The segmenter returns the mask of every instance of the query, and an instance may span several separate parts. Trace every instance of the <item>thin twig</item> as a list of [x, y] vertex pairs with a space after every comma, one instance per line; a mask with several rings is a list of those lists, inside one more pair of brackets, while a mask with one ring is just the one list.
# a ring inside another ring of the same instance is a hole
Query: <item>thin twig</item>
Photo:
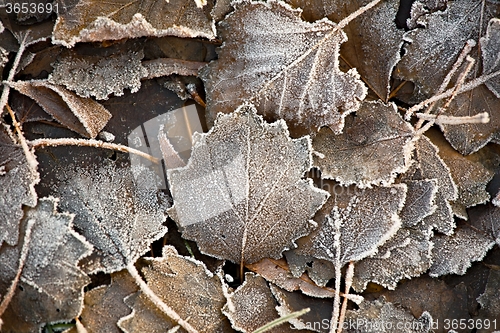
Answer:
[[[340, 295], [339, 290], [340, 292], [341, 276], [341, 267], [340, 262], [338, 259], [335, 264], [335, 292], [333, 308], [330, 329], [329, 333], [335, 333], [336, 329], [338, 326], [339, 313], [340, 303]], [[340, 252], [338, 250], [338, 248], [336, 252]]]
[[98, 140], [92, 139], [78, 139], [70, 138], [54, 139], [42, 138], [27, 142], [30, 146], [36, 149], [37, 148], [49, 146], [55, 147], [56, 146], [86, 146], [114, 150], [134, 154], [144, 158], [156, 164], [160, 164], [160, 160], [148, 154], [136, 149], [123, 145], [110, 143]]
[[[28, 146], [27, 142], [23, 134], [20, 126], [17, 120], [13, 111], [7, 103], [5, 106], [8, 111], [9, 114], [12, 119], [13, 124], [15, 128], [20, 142], [28, 163], [30, 167], [31, 170], [35, 171], [37, 167], [38, 163], [32, 153]], [[4, 88], [5, 90], [5, 85]]]
[[451, 125], [469, 124], [478, 123], [488, 123], [490, 120], [489, 114], [487, 112], [483, 112], [475, 115], [476, 116], [462, 116], [464, 117], [451, 116], [435, 115], [431, 114], [417, 113], [416, 116], [420, 119], [434, 122], [435, 124], [442, 125], [446, 125], [444, 124]]
[[31, 219], [30, 218], [27, 222], [23, 243], [20, 255], [18, 268], [15, 276], [11, 283], [9, 288], [0, 305], [0, 330], [2, 325], [1, 317], [7, 308], [15, 293], [16, 288], [21, 276], [26, 260], [29, 251], [29, 247], [31, 240], [31, 233], [36, 220]]
[[[354, 274], [354, 262], [350, 261], [346, 272], [345, 279], [345, 295], [349, 295], [350, 290], [352, 285], [352, 282]], [[343, 324], [345, 319], [345, 315], [347, 310], [348, 299], [349, 298], [345, 297], [344, 298], [340, 312], [340, 316], [339, 316], [337, 333], [341, 333], [343, 328]]]
[[177, 323], [189, 333], [198, 333], [198, 331], [194, 328], [187, 322], [180, 317], [176, 312], [162, 301], [150, 288], [143, 280], [133, 263], [132, 263], [127, 266], [128, 273], [129, 272], [141, 290], [160, 310]]
[[380, 0], [375, 0], [364, 6], [360, 8], [342, 20], [338, 23], [339, 28], [342, 29], [346, 26], [353, 20], [368, 10], [375, 6], [382, 1]]

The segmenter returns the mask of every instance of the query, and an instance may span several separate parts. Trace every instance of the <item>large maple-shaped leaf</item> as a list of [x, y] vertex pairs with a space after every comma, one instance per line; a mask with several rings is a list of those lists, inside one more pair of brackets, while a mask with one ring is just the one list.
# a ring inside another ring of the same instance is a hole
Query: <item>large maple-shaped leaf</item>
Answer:
[[250, 101], [255, 104], [259, 113], [272, 120], [285, 119], [293, 134], [315, 133], [320, 126], [328, 126], [337, 133], [342, 131], [345, 115], [357, 109], [360, 101], [366, 96], [366, 89], [355, 69], [345, 73], [339, 70], [338, 59], [340, 44], [346, 40], [346, 36], [336, 24], [326, 19], [313, 23], [304, 22], [300, 17], [302, 11], [278, 1], [260, 2], [242, 1], [234, 4], [236, 9], [220, 25], [220, 35], [224, 43], [218, 53], [220, 58], [202, 71], [201, 76], [205, 83], [209, 116], [213, 120], [218, 112], [230, 113], [245, 100]]
[[308, 137], [293, 140], [289, 138], [286, 124], [282, 120], [271, 124], [265, 123], [261, 116], [255, 115], [255, 108], [250, 105], [243, 105], [230, 115], [220, 114], [213, 128], [206, 134], [195, 133], [191, 158], [186, 167], [168, 170], [167, 174], [175, 205], [168, 212], [182, 229], [183, 237], [196, 241], [201, 251], [212, 256], [237, 262], [252, 263], [266, 257], [279, 258], [283, 250], [294, 247], [294, 240], [310, 232], [313, 222], [309, 220], [326, 199], [327, 193], [314, 187], [311, 180], [301, 180], [303, 174], [311, 168], [311, 143]]
[[65, 210], [76, 214], [74, 224], [94, 247], [94, 253], [83, 261], [82, 265], [87, 272], [105, 271], [109, 273], [121, 270], [147, 252], [152, 242], [161, 237], [167, 232], [167, 228], [162, 224], [166, 219], [166, 203], [159, 200], [157, 176], [151, 171], [140, 165], [130, 168], [121, 168], [111, 163], [100, 167], [78, 168], [68, 171], [64, 170], [60, 172], [58, 185], [55, 190], [61, 197], [61, 207]]
[[343, 134], [335, 135], [327, 128], [322, 129], [313, 140], [313, 149], [319, 153], [314, 155], [314, 164], [321, 169], [323, 178], [335, 179], [343, 185], [355, 184], [359, 187], [368, 187], [381, 184], [388, 185], [393, 182], [397, 174], [407, 170], [411, 160], [413, 129], [409, 123], [403, 120], [392, 103], [387, 105], [379, 102], [364, 102], [354, 116], [347, 116], [346, 121], [346, 126]]
[[[73, 216], [68, 213], [56, 213], [57, 199], [49, 197], [40, 199], [36, 208], [27, 210], [26, 214], [21, 223], [22, 234], [24, 235], [28, 224], [34, 222], [28, 247], [28, 252], [17, 289], [14, 296], [2, 318], [5, 322], [1, 332], [38, 332], [40, 326], [44, 323], [54, 321], [70, 320], [80, 314], [83, 300], [83, 287], [91, 281], [77, 265], [78, 261], [91, 253], [91, 245], [72, 229]], [[21, 240], [16, 247], [3, 246], [0, 252], [0, 292], [3, 296], [7, 287], [16, 274], [24, 242]]]
[[174, 0], [167, 1], [161, 0], [136, 1], [124, 0], [105, 2], [90, 0], [77, 0], [69, 3], [59, 2], [59, 16], [54, 27], [53, 42], [71, 47], [78, 42], [87, 42], [151, 36], [158, 37], [169, 35], [184, 37], [203, 37], [211, 39], [215, 37], [215, 29], [209, 14], [211, 5], [204, 8], [198, 8], [194, 1]]

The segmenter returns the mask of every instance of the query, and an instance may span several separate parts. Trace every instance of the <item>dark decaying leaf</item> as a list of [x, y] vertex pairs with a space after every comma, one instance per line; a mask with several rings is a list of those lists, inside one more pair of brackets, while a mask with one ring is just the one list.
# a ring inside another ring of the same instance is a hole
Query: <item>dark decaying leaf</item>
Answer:
[[[489, 275], [487, 284], [483, 294], [478, 297], [477, 300], [481, 306], [478, 316], [486, 323], [486, 319], [490, 321], [490, 326], [493, 322], [497, 323], [500, 319], [500, 299], [498, 296], [498, 292], [500, 289], [500, 271], [495, 269], [491, 269]], [[477, 330], [478, 333], [486, 333], [492, 327], [483, 327]]]
[[405, 200], [407, 188], [405, 184], [396, 184], [389, 187], [377, 187], [370, 189], [346, 190], [339, 194], [332, 195], [320, 212], [325, 213], [317, 215], [325, 217], [323, 221], [319, 221], [320, 227], [308, 236], [298, 241], [299, 246], [298, 253], [304, 254], [331, 261], [336, 265], [342, 266], [350, 261], [358, 261], [377, 252], [377, 248], [395, 234], [401, 225], [398, 213], [402, 208]]
[[[500, 70], [500, 19], [494, 18], [489, 21], [485, 37], [480, 38], [481, 52], [483, 63], [483, 73], [488, 74]], [[486, 82], [486, 86], [500, 99], [500, 79], [498, 76]]]
[[85, 259], [81, 264], [85, 271], [91, 273], [101, 271], [109, 273], [119, 271], [135, 261], [142, 255], [149, 251], [151, 243], [165, 234], [168, 229], [162, 224], [166, 219], [166, 204], [158, 191], [158, 180], [156, 175], [151, 171], [139, 165], [128, 168], [121, 168], [110, 162], [103, 161], [101, 167], [91, 166], [84, 168], [77, 167], [73, 170], [60, 170], [58, 176], [58, 184], [53, 186], [53, 190], [61, 197], [60, 207], [65, 210], [76, 214], [74, 224], [94, 247], [94, 253]]
[[[342, 59], [348, 63], [351, 68], [356, 68], [365, 82], [382, 100], [386, 101], [389, 93], [391, 72], [400, 58], [400, 49], [403, 43], [404, 30], [398, 29], [394, 21], [400, 2], [396, 0], [382, 2], [351, 22], [343, 29], [349, 39], [341, 45], [340, 54]], [[338, 0], [286, 0], [293, 6], [304, 10], [303, 16], [311, 22], [327, 17], [334, 22], [338, 22], [370, 2], [369, 0], [342, 1]]]
[[[272, 294], [266, 282], [261, 276], [250, 273], [246, 273], [244, 283], [228, 296], [227, 302], [222, 311], [229, 319], [233, 328], [244, 333], [250, 333], [254, 331], [258, 328], [280, 317], [276, 310], [277, 303]], [[293, 332], [288, 323], [286, 323], [267, 331], [277, 333], [288, 333]]]
[[436, 206], [434, 203], [435, 197], [438, 190], [437, 179], [431, 179], [429, 180], [410, 180], [404, 181], [408, 188], [407, 195], [404, 206], [399, 215], [401, 220], [402, 226], [407, 227], [412, 227], [418, 224], [426, 217], [435, 212]]
[[[85, 328], [90, 333], [120, 333], [122, 332], [117, 325], [118, 320], [130, 313], [130, 308], [124, 302], [124, 298], [138, 291], [136, 283], [127, 271], [121, 271], [111, 274], [111, 284], [95, 288], [85, 293], [84, 302], [84, 307], [81, 316], [81, 322]], [[65, 333], [81, 333], [75, 327]]]
[[[200, 332], [230, 332], [230, 323], [220, 310], [226, 302], [225, 287], [219, 275], [209, 272], [203, 263], [189, 257], [180, 256], [173, 247], [168, 246], [163, 249], [163, 256], [159, 258], [150, 258], [145, 260], [146, 265], [141, 269], [148, 284], [155, 294], [178, 313], [183, 318], [189, 318], [188, 322]], [[119, 320], [119, 327], [128, 333], [137, 332], [165, 332], [177, 326], [170, 318], [165, 315], [143, 294], [139, 293], [127, 299], [127, 303], [133, 309], [133, 313]], [[185, 332], [181, 328], [178, 332]]]
[[213, 120], [218, 112], [230, 113], [244, 101], [250, 101], [255, 104], [258, 112], [270, 120], [284, 119], [295, 137], [305, 134], [314, 133], [322, 126], [329, 126], [336, 134], [342, 131], [345, 115], [356, 110], [366, 94], [366, 89], [355, 69], [344, 73], [339, 70], [338, 59], [340, 44], [346, 40], [345, 34], [332, 22], [326, 19], [313, 23], [304, 22], [300, 17], [302, 11], [278, 1], [262, 2], [242, 1], [234, 4], [235, 10], [219, 24], [219, 34], [224, 42], [218, 53], [220, 58], [201, 71], [201, 76], [205, 84], [209, 122]]
[[[493, 1], [484, 2], [480, 0], [457, 0], [449, 2], [446, 11], [438, 11], [431, 14], [426, 18], [426, 28], [412, 30], [406, 33], [404, 39], [411, 43], [406, 47], [406, 52], [395, 68], [395, 75], [401, 79], [414, 82], [416, 86], [416, 93], [414, 98], [420, 95], [430, 97], [439, 89], [445, 77], [450, 71], [467, 40], [472, 39], [477, 40], [481, 31], [485, 32], [488, 21], [499, 14], [498, 5]], [[485, 3], [484, 10], [482, 4]]]
[[473, 261], [481, 260], [496, 242], [482, 232], [468, 226], [464, 226], [456, 229], [452, 236], [442, 235], [435, 235], [432, 240], [434, 244], [433, 253], [433, 262], [430, 268], [429, 275], [433, 277], [449, 274], [465, 274], [466, 270], [470, 267]]
[[23, 164], [25, 159], [23, 150], [20, 144], [16, 143], [16, 139], [14, 134], [8, 126], [2, 122], [0, 122], [0, 168], [1, 174], [14, 168], [19, 165]]
[[112, 115], [100, 104], [90, 99], [86, 99], [78, 96], [74, 93], [67, 90], [63, 86], [54, 85], [46, 81], [18, 81], [10, 83], [11, 87], [23, 94], [33, 99], [48, 113], [59, 122], [70, 129], [84, 136], [94, 138], [104, 127]]
[[436, 209], [432, 214], [425, 217], [418, 227], [424, 231], [434, 228], [438, 231], [450, 235], [453, 231], [455, 224], [450, 201], [454, 200], [458, 197], [456, 185], [451, 175], [448, 167], [439, 156], [438, 152], [439, 150], [426, 136], [422, 136], [415, 144], [414, 159], [414, 163], [410, 169], [402, 176], [402, 181], [413, 180], [433, 180], [437, 181], [437, 191], [435, 195], [434, 202]]
[[347, 329], [342, 331], [349, 333], [361, 332], [368, 333], [397, 333], [402, 332], [403, 327], [405, 333], [421, 333], [432, 332], [431, 328], [432, 322], [432, 317], [428, 312], [424, 312], [418, 319], [400, 307], [388, 302], [382, 297], [371, 302], [366, 301], [360, 304], [359, 310], [348, 310], [346, 316], [346, 324], [353, 323], [350, 326], [346, 325]]
[[[78, 261], [89, 254], [92, 248], [81, 235], [77, 234], [72, 228], [73, 216], [67, 213], [56, 213], [57, 199], [49, 197], [40, 199], [36, 207], [27, 210], [21, 224], [21, 235], [24, 235], [24, 231], [29, 220], [34, 220], [35, 224], [32, 230], [28, 253], [19, 284], [14, 296], [2, 318], [5, 321], [1, 331], [7, 333], [38, 332], [42, 324], [46, 322], [69, 320], [78, 316], [81, 312], [83, 300], [83, 287], [91, 281], [77, 266]], [[5, 295], [5, 291], [15, 275], [19, 265], [19, 259], [23, 242], [19, 241], [18, 245], [14, 247], [4, 245], [0, 251], [0, 259], [2, 263], [0, 271], [0, 294]]]
[[344, 131], [341, 135], [335, 135], [327, 128], [323, 128], [313, 140], [313, 149], [319, 153], [314, 155], [314, 165], [321, 169], [323, 178], [336, 179], [342, 185], [348, 185], [355, 184], [361, 188], [379, 184], [388, 185], [393, 182], [397, 174], [406, 171], [409, 167], [413, 145], [412, 139], [413, 129], [409, 123], [403, 120], [397, 111], [395, 103], [385, 104], [378, 102], [364, 102], [354, 116], [347, 116]]
[[360, 292], [364, 290], [368, 282], [373, 282], [389, 289], [395, 289], [399, 281], [403, 279], [409, 279], [418, 276], [427, 271], [431, 264], [432, 260], [432, 244], [430, 240], [430, 232], [424, 232], [417, 230], [402, 228], [395, 235], [379, 248], [379, 253], [375, 256], [364, 259], [356, 263], [356, 267], [353, 282], [353, 287], [356, 291]]
[[196, 37], [202, 37], [211, 39], [215, 38], [215, 28], [209, 14], [212, 2], [203, 8], [198, 8], [194, 1], [174, 0], [167, 2], [162, 0], [106, 2], [87, 0], [76, 0], [69, 4], [60, 3], [60, 13], [54, 28], [53, 43], [71, 47], [78, 42], [88, 42], [108, 40], [116, 40], [126, 38], [135, 38], [144, 36], [159, 37], [168, 35], [191, 38]]
[[144, 56], [143, 51], [137, 52], [129, 51], [104, 57], [89, 55], [79, 55], [75, 53], [66, 53], [60, 56], [54, 65], [54, 69], [47, 80], [54, 85], [62, 85], [71, 90], [81, 97], [86, 97], [95, 96], [97, 100], [108, 99], [108, 95], [123, 96], [123, 89], [130, 89], [131, 93], [137, 92], [141, 86], [141, 79], [148, 75], [148, 71], [142, 66], [141, 61]]
[[468, 210], [469, 218], [469, 222], [471, 226], [480, 231], [484, 233], [484, 235], [490, 238], [490, 240], [495, 241], [500, 247], [500, 208], [491, 204], [481, 205], [475, 207]]
[[282, 251], [294, 247], [294, 240], [309, 233], [314, 224], [309, 220], [325, 201], [328, 194], [314, 187], [311, 180], [300, 179], [311, 166], [311, 143], [308, 137], [293, 140], [289, 138], [286, 124], [282, 120], [269, 125], [261, 117], [255, 114], [255, 108], [250, 105], [243, 105], [230, 115], [220, 114], [213, 128], [206, 134], [194, 133], [192, 155], [186, 167], [168, 170], [167, 174], [174, 203], [168, 213], [182, 229], [183, 237], [195, 241], [203, 253], [235, 262], [253, 263], [267, 257], [280, 258]]

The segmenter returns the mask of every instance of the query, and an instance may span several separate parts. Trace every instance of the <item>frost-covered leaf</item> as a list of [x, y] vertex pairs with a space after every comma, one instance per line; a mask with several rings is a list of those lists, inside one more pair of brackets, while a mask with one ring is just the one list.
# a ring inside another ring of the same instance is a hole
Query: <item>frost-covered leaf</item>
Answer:
[[[340, 55], [352, 68], [356, 68], [365, 82], [382, 100], [386, 100], [389, 93], [391, 72], [400, 58], [400, 49], [403, 43], [404, 30], [398, 29], [394, 21], [400, 2], [396, 0], [382, 2], [351, 22], [343, 29], [349, 39], [341, 45]], [[369, 0], [344, 1], [338, 0], [287, 0], [292, 6], [303, 9], [303, 17], [312, 22], [327, 17], [334, 22], [338, 22], [370, 2]]]
[[432, 322], [432, 316], [427, 312], [423, 312], [421, 316], [417, 320], [413, 315], [402, 308], [386, 301], [383, 297], [368, 303], [368, 301], [361, 303], [359, 310], [348, 310], [346, 314], [346, 325], [347, 329], [342, 331], [349, 333], [359, 332], [370, 333], [387, 333], [391, 332], [398, 333], [403, 331], [403, 327], [405, 333], [421, 333], [432, 332], [431, 328]]
[[500, 208], [491, 204], [481, 205], [475, 207], [468, 210], [469, 218], [469, 223], [476, 229], [481, 231], [492, 240], [496, 242], [500, 247]]
[[412, 139], [413, 129], [409, 123], [403, 120], [397, 111], [395, 104], [391, 103], [387, 105], [380, 102], [364, 102], [354, 116], [347, 116], [343, 134], [335, 135], [327, 128], [323, 128], [313, 140], [313, 149], [319, 153], [314, 155], [314, 165], [321, 169], [323, 178], [335, 179], [343, 185], [355, 184], [361, 188], [379, 184], [388, 185], [393, 182], [397, 174], [406, 171], [409, 166], [413, 144]]
[[287, 264], [284, 259], [276, 260], [268, 259], [264, 259], [254, 264], [247, 264], [246, 267], [256, 273], [263, 277], [268, 281], [273, 283], [282, 288], [290, 292], [298, 290], [302, 291], [305, 294], [310, 296], [324, 298], [328, 297], [333, 298], [335, 294], [335, 290], [325, 287], [319, 287], [304, 274], [299, 277], [294, 277], [287, 267]]
[[59, 122], [70, 129], [84, 136], [94, 138], [104, 127], [112, 115], [100, 104], [90, 99], [81, 98], [74, 93], [67, 90], [64, 87], [52, 84], [46, 81], [16, 81], [8, 84], [13, 88], [25, 95], [33, 99], [48, 113]]
[[[457, 185], [458, 197], [452, 204], [453, 209], [455, 214], [462, 218], [467, 219], [467, 214], [465, 209], [473, 206], [487, 202], [490, 198], [489, 194], [486, 190], [486, 186], [490, 181], [494, 175], [494, 169], [500, 162], [498, 155], [489, 152], [486, 148], [476, 153], [466, 156], [464, 156], [452, 148], [443, 138], [438, 131], [430, 131], [426, 134], [439, 149], [439, 155], [443, 160], [449, 169], [453, 179]], [[489, 163], [493, 165], [490, 169], [484, 165]]]
[[335, 133], [341, 133], [344, 123], [344, 117], [349, 113], [355, 111], [366, 94], [366, 89], [355, 69], [344, 73], [339, 70], [338, 61], [340, 44], [346, 40], [345, 34], [332, 22], [326, 19], [313, 23], [304, 22], [301, 18], [301, 10], [295, 9], [279, 1], [255, 2], [242, 0], [233, 4], [236, 9], [219, 24], [219, 34], [224, 42], [218, 53], [220, 58], [201, 71], [201, 76], [204, 81], [207, 94], [207, 109], [212, 122], [218, 112], [229, 113], [244, 101], [250, 101], [255, 104], [259, 113], [271, 120], [284, 119], [295, 136], [314, 133], [322, 126], [329, 126]]
[[483, 12], [482, 0], [457, 0], [449, 3], [446, 10], [432, 13], [427, 18], [427, 28], [411, 30], [403, 37], [410, 43], [406, 48], [405, 54], [395, 68], [395, 75], [401, 79], [415, 82], [417, 93], [414, 98], [421, 94], [427, 97], [432, 96], [440, 87], [445, 77], [451, 69], [467, 40], [472, 39], [477, 40], [481, 31], [485, 32], [488, 21], [499, 14], [498, 5], [493, 1], [486, 1]]
[[[253, 332], [258, 328], [280, 317], [275, 308], [277, 304], [265, 280], [261, 277], [252, 273], [246, 273], [244, 282], [233, 293], [229, 295], [227, 302], [222, 311], [229, 319], [233, 328], [242, 332], [247, 333]], [[293, 331], [287, 323], [267, 331], [269, 332], [280, 333], [285, 332], [289, 333]]]
[[59, 3], [61, 11], [54, 27], [53, 43], [72, 47], [78, 42], [88, 42], [140, 37], [144, 36], [159, 37], [168, 35], [188, 38], [201, 37], [211, 39], [215, 38], [215, 28], [209, 14], [213, 3], [203, 8], [198, 8], [194, 1], [174, 0], [167, 1], [161, 0], [151, 0], [138, 2], [127, 0], [123, 0], [115, 2], [103, 2], [91, 0], [78, 0], [68, 4]]
[[[187, 318], [188, 323], [200, 332], [230, 332], [230, 323], [221, 311], [226, 301], [224, 286], [219, 276], [211, 273], [202, 262], [191, 258], [178, 255], [174, 247], [168, 246], [163, 249], [163, 256], [159, 258], [149, 258], [145, 260], [146, 266], [141, 269], [151, 290], [183, 318]], [[140, 293], [126, 300], [133, 310], [132, 314], [121, 319], [119, 325], [126, 333], [139, 332], [165, 332], [177, 325], [164, 314], [144, 295]]]
[[[484, 292], [477, 299], [477, 300], [481, 306], [478, 316], [484, 320], [487, 319], [490, 321], [490, 325], [491, 327], [493, 322], [497, 323], [500, 318], [500, 297], [498, 297], [498, 292], [500, 289], [500, 271], [495, 269], [490, 269], [488, 280]], [[482, 333], [486, 333], [490, 329], [485, 327], [482, 329], [478, 329], [477, 332]]]
[[271, 124], [266, 123], [261, 116], [255, 115], [255, 108], [250, 105], [243, 105], [230, 115], [220, 114], [213, 128], [206, 134], [194, 134], [192, 155], [186, 167], [167, 170], [174, 205], [168, 212], [181, 228], [183, 237], [195, 241], [202, 252], [223, 259], [227, 259], [237, 263], [253, 263], [267, 257], [280, 258], [283, 250], [294, 247], [294, 240], [309, 233], [314, 224], [309, 220], [325, 201], [328, 194], [314, 187], [311, 180], [300, 179], [311, 166], [311, 143], [308, 137], [289, 139], [286, 123], [282, 120]]
[[81, 97], [86, 97], [95, 96], [97, 100], [108, 99], [108, 95], [123, 96], [123, 89], [130, 89], [131, 93], [137, 92], [141, 86], [141, 78], [148, 76], [148, 71], [141, 65], [141, 61], [144, 56], [143, 52], [129, 51], [104, 57], [89, 55], [78, 55], [75, 53], [68, 53], [60, 56], [54, 65], [54, 69], [47, 80], [54, 85], [62, 85], [71, 90]]
[[[496, 18], [492, 18], [489, 22], [485, 36], [480, 39], [481, 51], [482, 58], [483, 62], [483, 73], [488, 74], [500, 70], [500, 19]], [[486, 82], [486, 86], [495, 94], [497, 98], [500, 98], [500, 78], [497, 77], [493, 79]]]
[[435, 212], [436, 208], [434, 201], [438, 188], [437, 181], [435, 178], [430, 180], [408, 180], [404, 182], [408, 188], [407, 194], [404, 206], [399, 215], [401, 220], [402, 226], [407, 227], [412, 227], [418, 224], [426, 217]]
[[[127, 271], [122, 271], [111, 274], [111, 284], [95, 288], [85, 293], [84, 302], [84, 307], [81, 316], [81, 322], [87, 331], [91, 333], [120, 333], [122, 332], [117, 325], [118, 320], [130, 313], [130, 308], [124, 302], [124, 298], [136, 292], [138, 288], [134, 280]], [[75, 327], [66, 333], [79, 333]]]
[[434, 244], [433, 253], [433, 262], [429, 272], [430, 276], [435, 277], [447, 274], [465, 274], [466, 270], [470, 267], [473, 261], [477, 261], [482, 259], [496, 242], [483, 233], [475, 229], [468, 226], [464, 226], [455, 230], [454, 234], [450, 236], [444, 235], [435, 235], [432, 240]]
[[434, 213], [424, 218], [420, 224], [419, 228], [424, 231], [434, 227], [440, 232], [450, 235], [455, 227], [450, 201], [455, 200], [458, 195], [457, 188], [450, 173], [450, 169], [448, 167], [439, 156], [439, 150], [426, 136], [422, 136], [415, 144], [414, 159], [414, 165], [402, 176], [403, 181], [408, 180], [436, 180], [438, 188], [434, 200], [436, 207]]
[[[398, 213], [402, 208], [405, 200], [407, 188], [405, 184], [396, 184], [389, 187], [378, 187], [355, 191], [342, 191], [348, 193], [341, 193], [331, 197], [322, 209], [323, 212], [330, 210], [323, 221], [319, 221], [320, 227], [308, 236], [301, 239], [298, 253], [304, 254], [331, 261], [336, 265], [342, 266], [350, 261], [358, 261], [377, 252], [377, 248], [396, 233], [401, 224]], [[356, 192], [354, 195], [348, 192]]]
[[15, 136], [7, 125], [0, 121], [0, 167], [3, 172], [0, 173], [1, 174], [6, 171], [8, 171], [23, 163], [25, 159], [23, 158], [24, 154], [23, 150], [20, 144], [16, 143], [16, 139]]
[[[78, 316], [82, 308], [83, 298], [83, 287], [91, 281], [77, 266], [78, 261], [89, 254], [92, 248], [83, 238], [72, 229], [73, 216], [68, 213], [56, 213], [57, 199], [49, 197], [40, 199], [36, 207], [27, 210], [21, 224], [21, 235], [24, 235], [28, 221], [34, 221], [28, 253], [19, 284], [14, 296], [2, 318], [5, 321], [1, 331], [7, 333], [38, 332], [43, 323], [55, 321], [68, 320]], [[19, 265], [19, 259], [23, 242], [21, 239], [16, 247], [5, 245], [0, 249], [0, 294], [5, 295], [5, 291], [15, 275]]]
[[390, 239], [385, 244], [380, 247], [377, 255], [372, 257], [366, 258], [356, 263], [356, 267], [353, 282], [353, 287], [356, 291], [360, 292], [364, 290], [368, 282], [373, 282], [389, 289], [395, 289], [398, 282], [402, 279], [409, 279], [420, 275], [426, 271], [431, 265], [432, 257], [431, 253], [432, 245], [430, 241], [430, 232], [424, 232], [417, 230], [402, 228]]
[[312, 281], [322, 288], [327, 284], [330, 279], [334, 278], [335, 274], [333, 263], [329, 261], [315, 258], [311, 256], [302, 255], [297, 253], [297, 248], [284, 252], [284, 254], [290, 271], [294, 277], [301, 277], [305, 271]]
[[166, 205], [157, 189], [158, 183], [157, 176], [151, 171], [140, 165], [130, 168], [121, 168], [110, 162], [103, 162], [101, 167], [89, 166], [85, 168], [78, 167], [73, 170], [61, 170], [58, 175], [58, 184], [54, 185], [54, 189], [61, 198], [60, 207], [65, 210], [76, 214], [74, 224], [94, 247], [94, 253], [84, 260], [81, 264], [85, 271], [91, 273], [101, 271], [109, 273], [119, 271], [135, 261], [148, 251], [151, 243], [165, 234], [167, 230], [163, 223], [166, 219]]

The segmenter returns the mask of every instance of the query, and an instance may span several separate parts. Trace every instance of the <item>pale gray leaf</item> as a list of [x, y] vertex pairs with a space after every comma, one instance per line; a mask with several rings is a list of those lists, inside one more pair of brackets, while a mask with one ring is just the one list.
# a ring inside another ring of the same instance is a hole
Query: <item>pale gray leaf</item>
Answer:
[[311, 143], [308, 137], [293, 140], [289, 138], [287, 127], [283, 120], [268, 125], [261, 116], [255, 115], [255, 107], [245, 104], [229, 115], [220, 114], [213, 128], [206, 134], [195, 133], [191, 157], [186, 167], [167, 170], [174, 205], [168, 212], [182, 229], [182, 234], [184, 238], [196, 241], [201, 251], [212, 256], [237, 262], [253, 263], [267, 257], [280, 258], [282, 251], [294, 247], [294, 240], [309, 233], [314, 224], [310, 219], [327, 198], [328, 193], [314, 187], [311, 180], [301, 179], [303, 174], [311, 168]]
[[319, 153], [314, 155], [314, 165], [321, 169], [323, 178], [335, 179], [343, 185], [355, 184], [361, 188], [373, 185], [388, 185], [392, 183], [398, 173], [405, 172], [409, 167], [412, 151], [414, 147], [412, 142], [413, 130], [412, 126], [401, 118], [394, 103], [386, 104], [379, 102], [364, 102], [354, 116], [347, 116], [344, 133], [335, 136], [328, 128], [323, 128], [313, 140], [313, 149]]
[[491, 204], [481, 205], [472, 208], [468, 210], [470, 224], [477, 229], [485, 233], [486, 236], [490, 237], [490, 239], [494, 241], [500, 246], [500, 208]]
[[315, 258], [311, 256], [303, 255], [297, 253], [297, 249], [293, 249], [283, 253], [289, 266], [290, 271], [294, 277], [300, 277], [307, 270], [308, 275], [318, 286], [323, 287], [327, 284], [330, 279], [334, 278], [335, 274], [334, 267], [333, 263], [329, 261]]
[[218, 112], [230, 113], [243, 101], [250, 101], [255, 104], [259, 113], [272, 120], [284, 119], [295, 136], [314, 133], [322, 126], [329, 126], [335, 133], [341, 133], [344, 123], [344, 117], [349, 113], [355, 111], [366, 94], [366, 88], [355, 69], [350, 70], [346, 73], [340, 71], [338, 61], [340, 45], [346, 40], [346, 35], [332, 22], [326, 19], [312, 23], [304, 22], [301, 18], [301, 10], [295, 9], [280, 1], [258, 2], [244, 0], [232, 3], [236, 9], [219, 24], [219, 34], [224, 42], [218, 53], [220, 58], [201, 71], [201, 77], [204, 81], [207, 94], [207, 109], [212, 121]]
[[438, 190], [437, 179], [432, 179], [430, 180], [408, 180], [404, 182], [408, 188], [405, 204], [399, 215], [400, 216], [403, 227], [412, 227], [418, 224], [426, 217], [434, 213], [437, 207], [434, 203], [435, 197]]
[[[494, 18], [489, 21], [485, 37], [480, 38], [481, 52], [483, 63], [483, 73], [488, 74], [500, 70], [500, 19]], [[498, 76], [486, 82], [486, 86], [495, 94], [497, 98], [500, 98], [500, 79]]]

